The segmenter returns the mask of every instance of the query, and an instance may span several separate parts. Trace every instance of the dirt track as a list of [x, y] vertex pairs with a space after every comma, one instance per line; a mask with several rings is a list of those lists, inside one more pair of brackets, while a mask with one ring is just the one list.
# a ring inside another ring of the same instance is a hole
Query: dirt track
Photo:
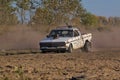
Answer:
[[54, 53], [40, 54], [42, 53], [30, 54], [14, 55], [0, 56], [0, 78], [5, 78], [5, 77], [11, 80], [26, 80], [24, 79], [33, 80], [68, 80], [74, 76], [78, 76], [82, 79], [79, 80], [120, 80], [120, 52], [113, 52], [109, 51], [111, 52], [97, 52], [87, 53], [75, 52], [71, 54], [67, 53], [62, 53], [56, 54], [58, 53]]
[[[120, 42], [119, 44], [120, 39], [119, 35], [120, 27], [119, 29], [115, 29], [114, 28], [112, 32], [107, 31], [103, 32], [96, 32], [92, 31], [93, 35], [93, 52], [91, 53], [84, 53], [79, 50], [72, 53], [73, 54], [66, 53], [62, 53], [56, 54], [58, 53], [53, 53], [41, 54], [38, 50], [37, 53], [35, 49], [39, 50], [39, 46], [38, 44], [41, 39], [45, 36], [45, 34], [38, 32], [34, 31], [30, 28], [26, 27], [15, 27], [8, 32], [8, 33], [1, 35], [0, 36], [0, 80], [68, 80], [75, 76], [76, 77], [77, 76], [81, 78], [78, 80], [120, 80]], [[25, 49], [31, 49], [34, 51], [23, 50]], [[17, 51], [11, 50], [12, 49], [17, 49]], [[6, 51], [6, 50], [10, 50], [11, 51]], [[22, 51], [20, 50], [23, 49]]]

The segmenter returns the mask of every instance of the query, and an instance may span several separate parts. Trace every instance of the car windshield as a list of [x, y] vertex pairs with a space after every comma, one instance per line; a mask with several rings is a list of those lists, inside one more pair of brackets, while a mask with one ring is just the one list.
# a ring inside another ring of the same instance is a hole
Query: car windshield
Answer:
[[71, 30], [52, 30], [49, 35], [51, 37], [55, 35], [57, 35], [61, 37], [72, 37], [73, 35], [73, 31]]

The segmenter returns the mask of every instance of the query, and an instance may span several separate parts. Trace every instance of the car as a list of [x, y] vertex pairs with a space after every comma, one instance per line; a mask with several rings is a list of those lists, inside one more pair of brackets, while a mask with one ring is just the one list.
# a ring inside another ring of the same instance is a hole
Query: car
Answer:
[[41, 52], [50, 52], [54, 51], [59, 52], [66, 52], [71, 53], [74, 51], [72, 50], [78, 49], [82, 49], [84, 51], [89, 52], [91, 48], [91, 43], [92, 35], [91, 33], [81, 34], [80, 30], [78, 28], [71, 26], [63, 26], [65, 27], [61, 27], [51, 30], [52, 31], [48, 34], [50, 35], [45, 36], [47, 37], [45, 38], [44, 39], [40, 41], [40, 44], [39, 42]]

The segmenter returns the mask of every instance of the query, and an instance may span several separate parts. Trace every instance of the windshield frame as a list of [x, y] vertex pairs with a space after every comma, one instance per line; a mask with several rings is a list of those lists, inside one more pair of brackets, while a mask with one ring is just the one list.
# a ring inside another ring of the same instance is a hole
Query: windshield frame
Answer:
[[[53, 30], [49, 33], [49, 37], [54, 37], [52, 36], [58, 35], [60, 37], [73, 37], [73, 30]], [[66, 31], [66, 35], [65, 33]]]

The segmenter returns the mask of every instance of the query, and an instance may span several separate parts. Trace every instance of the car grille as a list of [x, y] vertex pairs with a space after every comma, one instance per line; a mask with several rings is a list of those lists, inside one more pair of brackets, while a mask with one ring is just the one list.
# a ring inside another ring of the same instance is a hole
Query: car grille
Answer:
[[40, 43], [40, 47], [56, 47], [65, 46], [65, 43], [63, 42], [48, 42], [46, 43]]

